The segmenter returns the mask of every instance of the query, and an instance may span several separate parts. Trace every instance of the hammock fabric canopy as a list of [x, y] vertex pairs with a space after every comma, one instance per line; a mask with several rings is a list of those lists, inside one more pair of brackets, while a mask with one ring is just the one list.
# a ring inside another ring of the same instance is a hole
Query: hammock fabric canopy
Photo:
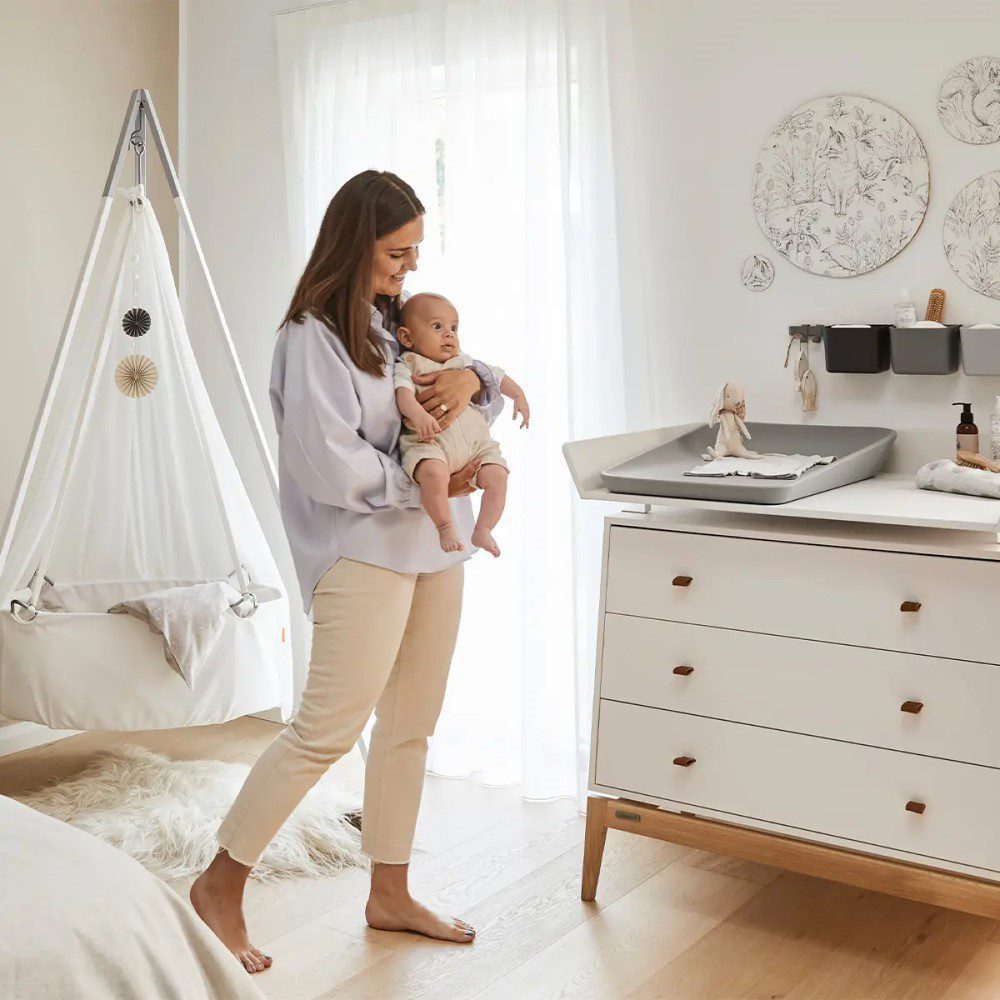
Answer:
[[[58, 728], [136, 730], [216, 723], [275, 707], [290, 712], [292, 673], [287, 600], [279, 572], [218, 422], [192, 351], [160, 226], [142, 186], [118, 192], [112, 211], [111, 238], [105, 241], [84, 299], [76, 336], [42, 406], [36, 460], [28, 463], [21, 504], [12, 506], [0, 568], [0, 715]], [[234, 601], [192, 687], [165, 660], [163, 638], [132, 615], [107, 613], [118, 602], [162, 590], [219, 580], [233, 584]]]

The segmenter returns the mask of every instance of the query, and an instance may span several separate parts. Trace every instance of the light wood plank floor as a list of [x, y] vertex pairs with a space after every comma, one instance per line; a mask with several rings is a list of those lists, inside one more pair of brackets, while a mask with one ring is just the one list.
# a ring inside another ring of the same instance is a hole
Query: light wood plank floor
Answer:
[[[342, 1000], [544, 1000], [590, 998], [605, 1000], [735, 1000], [745, 998], [828, 998], [834, 1000], [999, 998], [1000, 994], [1000, 929], [994, 922], [610, 831], [597, 902], [587, 905], [578, 898], [584, 824], [572, 802], [524, 803], [515, 788], [486, 789], [473, 782], [428, 778], [412, 873], [413, 887], [441, 907], [469, 918], [480, 932], [471, 948], [368, 930], [363, 919], [367, 874], [355, 870], [331, 879], [250, 885], [247, 911], [256, 940], [275, 956], [275, 966], [256, 981], [275, 1000], [326, 997]], [[0, 759], [0, 793], [15, 795], [81, 769], [98, 751], [129, 742], [179, 757], [251, 762], [278, 730], [272, 724], [247, 718], [224, 726], [149, 734], [86, 734]], [[357, 753], [337, 764], [328, 778], [359, 788], [363, 771]]]

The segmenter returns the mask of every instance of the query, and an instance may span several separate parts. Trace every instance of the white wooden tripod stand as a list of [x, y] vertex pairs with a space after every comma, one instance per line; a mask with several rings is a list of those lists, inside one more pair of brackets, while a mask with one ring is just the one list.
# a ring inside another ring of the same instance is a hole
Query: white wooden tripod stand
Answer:
[[[147, 128], [152, 137], [183, 229], [190, 239], [222, 335], [245, 414], [252, 430], [255, 443], [276, 503], [279, 497], [277, 472], [224, 314], [149, 92], [138, 88], [131, 94], [83, 262], [44, 390], [42, 403], [38, 411], [0, 542], [0, 568], [6, 562], [41, 446], [81, 313], [82, 306], [108, 222], [118, 182], [127, 153], [131, 150], [135, 157], [135, 184], [142, 185], [145, 177], [145, 151]], [[362, 737], [358, 742], [362, 755], [366, 758], [366, 747]]]

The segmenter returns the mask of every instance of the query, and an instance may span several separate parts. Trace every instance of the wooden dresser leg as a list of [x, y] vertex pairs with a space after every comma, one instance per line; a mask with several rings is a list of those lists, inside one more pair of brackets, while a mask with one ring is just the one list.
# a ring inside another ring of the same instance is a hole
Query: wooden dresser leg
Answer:
[[584, 848], [581, 899], [588, 902], [595, 899], [607, 834], [607, 809], [610, 799], [594, 796], [588, 797]]

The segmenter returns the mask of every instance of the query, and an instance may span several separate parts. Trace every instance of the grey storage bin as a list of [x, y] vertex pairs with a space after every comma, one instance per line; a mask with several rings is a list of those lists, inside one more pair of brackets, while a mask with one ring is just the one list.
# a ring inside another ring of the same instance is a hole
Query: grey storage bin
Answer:
[[824, 333], [826, 370], [832, 373], [878, 373], [888, 371], [890, 363], [889, 327], [885, 325], [872, 325], [868, 327], [845, 327], [827, 326]]
[[890, 331], [891, 347], [891, 363], [893, 372], [900, 374], [923, 374], [942, 375], [956, 372], [959, 364], [960, 341], [958, 325], [957, 326], [905, 328], [892, 327]]
[[960, 331], [963, 371], [969, 375], [1000, 375], [1000, 328], [975, 329], [963, 326]]

